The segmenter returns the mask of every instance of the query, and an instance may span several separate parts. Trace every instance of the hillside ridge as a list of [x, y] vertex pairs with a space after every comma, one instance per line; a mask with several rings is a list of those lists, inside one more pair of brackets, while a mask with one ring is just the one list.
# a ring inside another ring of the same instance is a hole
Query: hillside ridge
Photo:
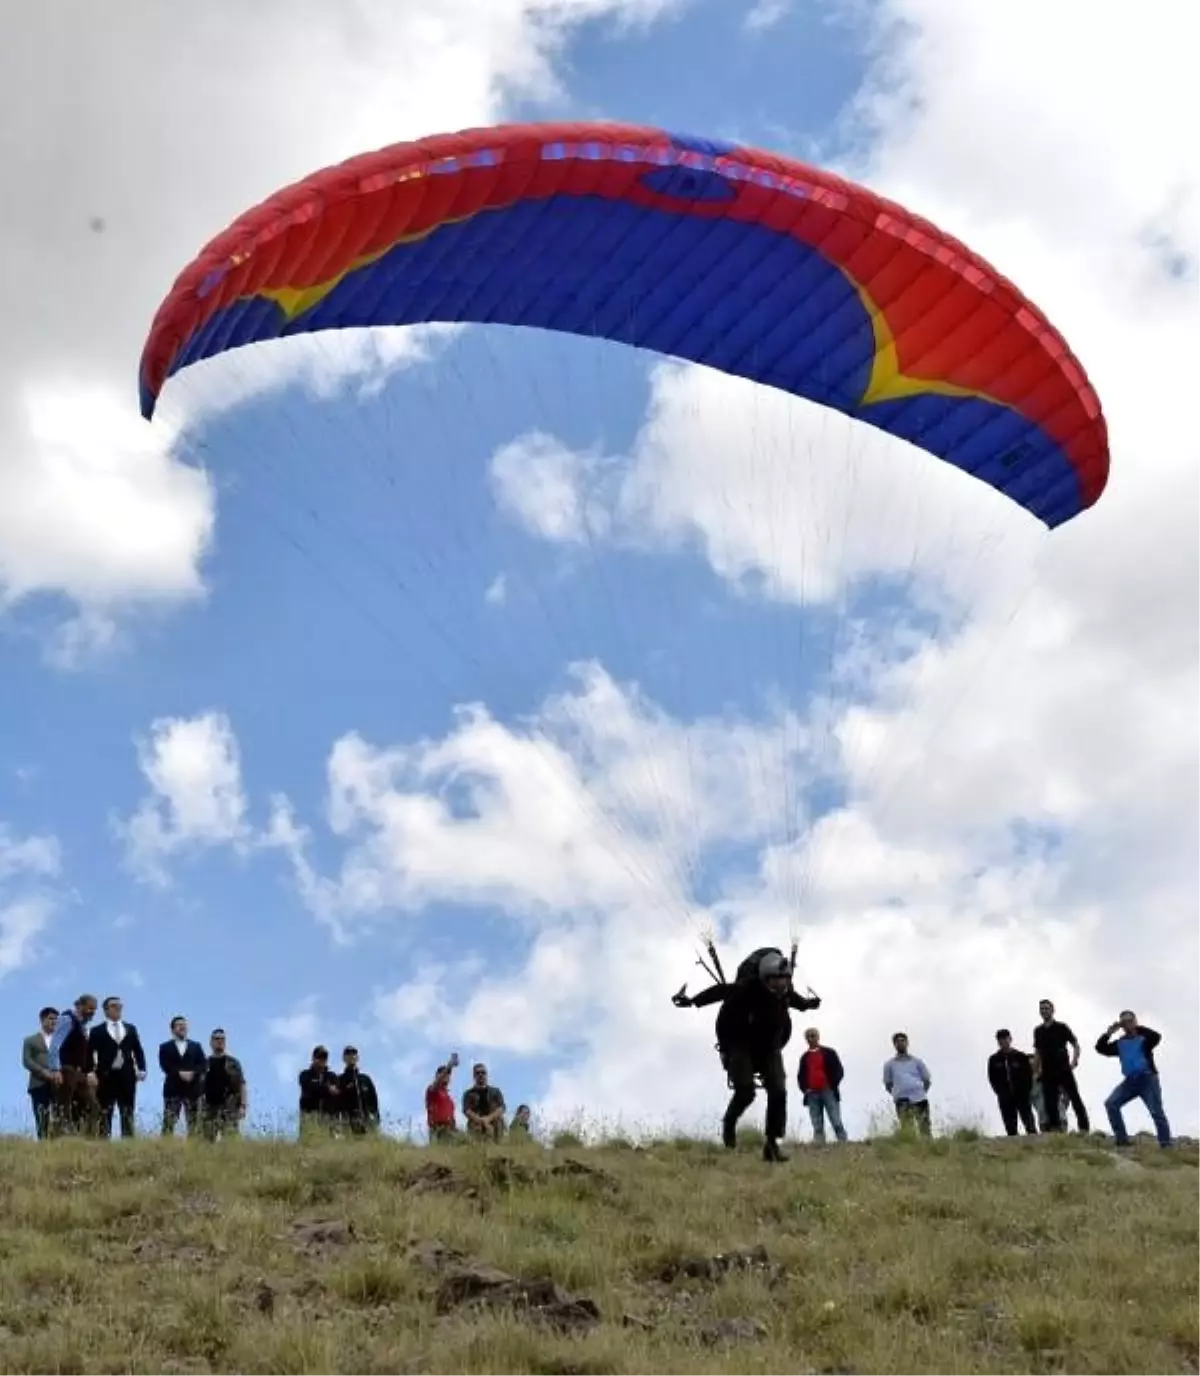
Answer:
[[0, 1141], [0, 1353], [9, 1372], [794, 1372], [1195, 1372], [1197, 1368], [1197, 1153], [1194, 1144], [1167, 1153], [1143, 1142], [1123, 1156], [1097, 1138], [1047, 1140], [885, 1138], [824, 1148], [796, 1147], [787, 1165], [765, 1166], [751, 1141], [737, 1154], [691, 1139], [550, 1148], [531, 1143], [420, 1148], [386, 1140], [96, 1143]]

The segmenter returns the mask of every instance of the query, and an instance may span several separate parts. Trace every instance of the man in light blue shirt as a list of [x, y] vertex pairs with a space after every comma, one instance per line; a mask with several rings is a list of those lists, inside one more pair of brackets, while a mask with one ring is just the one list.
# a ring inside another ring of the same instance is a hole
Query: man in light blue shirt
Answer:
[[[1154, 1124], [1159, 1145], [1167, 1149], [1172, 1143], [1169, 1125], [1163, 1108], [1160, 1082], [1153, 1052], [1161, 1041], [1161, 1034], [1151, 1028], [1140, 1025], [1133, 1010], [1123, 1010], [1117, 1021], [1109, 1026], [1097, 1041], [1095, 1049], [1099, 1054], [1118, 1058], [1124, 1077], [1104, 1102], [1117, 1147], [1129, 1146], [1130, 1141], [1121, 1109], [1134, 1099], [1140, 1098], [1146, 1106]], [[1113, 1042], [1112, 1036], [1119, 1031], [1123, 1034]]]
[[96, 1117], [94, 1056], [89, 1037], [89, 1027], [98, 1007], [95, 995], [85, 994], [80, 996], [72, 1007], [61, 1010], [47, 1050], [48, 1078], [55, 1088], [56, 1111], [53, 1120], [56, 1132], [90, 1132], [94, 1127]]
[[913, 1121], [921, 1135], [931, 1136], [931, 1128], [928, 1092], [931, 1082], [930, 1072], [922, 1060], [910, 1054], [907, 1034], [898, 1031], [892, 1038], [895, 1054], [883, 1066], [883, 1084], [893, 1099], [901, 1128]]

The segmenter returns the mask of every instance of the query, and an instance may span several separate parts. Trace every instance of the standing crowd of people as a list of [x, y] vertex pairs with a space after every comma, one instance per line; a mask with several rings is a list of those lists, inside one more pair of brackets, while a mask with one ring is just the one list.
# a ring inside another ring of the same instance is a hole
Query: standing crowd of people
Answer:
[[[148, 1074], [148, 1060], [137, 1026], [125, 1019], [122, 999], [83, 994], [68, 1009], [41, 1008], [38, 1029], [23, 1039], [22, 1058], [38, 1138], [81, 1133], [110, 1138], [116, 1118], [122, 1138], [134, 1135], [137, 1093]], [[791, 1035], [791, 1010], [819, 1008], [821, 999], [792, 991], [790, 966], [779, 952], [768, 952], [750, 978], [716, 985], [691, 999], [681, 990], [672, 1000], [681, 1008], [721, 1003], [717, 1024], [718, 1047], [732, 1093], [722, 1126], [725, 1146], [735, 1147], [737, 1123], [763, 1085], [767, 1096], [766, 1159], [783, 1160], [778, 1144], [786, 1133], [787, 1083], [782, 1052]], [[1075, 1076], [1082, 1048], [1070, 1026], [1058, 1019], [1052, 1001], [1042, 999], [1031, 1053], [1015, 1048], [1010, 1030], [1001, 1028], [985, 1069], [1007, 1134], [1064, 1132], [1070, 1110], [1080, 1132], [1090, 1132], [1090, 1121]], [[207, 1052], [190, 1034], [186, 1017], [172, 1017], [167, 1038], [158, 1045], [157, 1064], [162, 1077], [162, 1134], [172, 1135], [182, 1117], [187, 1131], [213, 1140], [238, 1133], [249, 1108], [249, 1085], [241, 1061], [229, 1052], [224, 1029], [212, 1029]], [[358, 1049], [350, 1044], [343, 1049], [341, 1071], [331, 1069], [328, 1049], [318, 1045], [298, 1079], [301, 1128], [362, 1135], [380, 1128], [380, 1101], [374, 1079], [361, 1068]], [[509, 1124], [504, 1093], [490, 1081], [487, 1065], [476, 1063], [457, 1107], [449, 1086], [460, 1059], [455, 1052], [438, 1068], [424, 1095], [430, 1141], [443, 1142], [459, 1137], [458, 1108], [467, 1137], [489, 1140], [531, 1133], [531, 1110], [519, 1104]], [[1139, 1098], [1148, 1110], [1161, 1147], [1172, 1145], [1154, 1053], [1162, 1038], [1127, 1009], [1096, 1039], [1095, 1052], [1118, 1060], [1123, 1076], [1104, 1104], [1117, 1146], [1130, 1143], [1122, 1109]], [[826, 1120], [838, 1141], [848, 1140], [841, 1113], [842, 1058], [809, 1026], [796, 1078], [817, 1144], [826, 1141]], [[906, 1033], [896, 1032], [881, 1078], [901, 1124], [929, 1136], [931, 1074], [925, 1061], [912, 1053]]]
[[[102, 1004], [103, 1020], [94, 1022], [98, 1009], [96, 996], [84, 993], [68, 1009], [41, 1008], [38, 1029], [23, 1040], [22, 1057], [38, 1138], [80, 1133], [110, 1138], [116, 1117], [122, 1138], [135, 1135], [137, 1093], [149, 1072], [148, 1059], [137, 1026], [125, 1019], [122, 999], [110, 995]], [[158, 1046], [158, 1068], [163, 1076], [161, 1133], [172, 1135], [181, 1117], [189, 1133], [200, 1132], [212, 1139], [237, 1132], [249, 1109], [249, 1087], [240, 1061], [228, 1051], [225, 1030], [216, 1027], [210, 1034], [208, 1052], [190, 1036], [187, 1019], [180, 1014], [169, 1021], [169, 1037]]]
[[[28, 1092], [38, 1139], [65, 1135], [112, 1136], [115, 1126], [123, 1138], [135, 1136], [138, 1090], [148, 1078], [150, 1064], [137, 1026], [125, 1018], [123, 1000], [109, 995], [101, 1005], [92, 994], [83, 994], [68, 1008], [43, 1007], [38, 1013], [38, 1028], [22, 1040], [22, 1065], [28, 1076]], [[171, 1018], [168, 1038], [158, 1046], [157, 1063], [162, 1076], [161, 1133], [172, 1136], [181, 1120], [187, 1132], [213, 1140], [238, 1134], [249, 1109], [249, 1083], [241, 1061], [229, 1052], [224, 1028], [211, 1031], [208, 1052], [189, 1035], [188, 1019], [181, 1015]], [[373, 1078], [362, 1069], [357, 1047], [343, 1047], [341, 1071], [331, 1068], [328, 1048], [318, 1045], [298, 1077], [300, 1130], [365, 1135], [381, 1126], [380, 1097]], [[487, 1067], [477, 1063], [460, 1103], [468, 1135], [494, 1140], [531, 1131], [531, 1109], [519, 1104], [510, 1125], [503, 1092], [489, 1082]], [[431, 1140], [446, 1141], [457, 1135], [456, 1106], [448, 1088], [459, 1059], [456, 1052], [437, 1072], [425, 1095]]]
[[[1039, 1003], [1039, 1022], [1032, 1032], [1033, 1053], [1016, 1049], [1010, 1029], [996, 1031], [997, 1049], [987, 1058], [986, 1071], [1007, 1136], [1016, 1136], [1022, 1127], [1027, 1135], [1066, 1131], [1068, 1109], [1081, 1133], [1091, 1132], [1090, 1119], [1075, 1077], [1082, 1049], [1070, 1026], [1056, 1018], [1052, 1001], [1045, 999]], [[1172, 1138], [1162, 1103], [1161, 1086], [1154, 1055], [1162, 1034], [1141, 1024], [1132, 1010], [1127, 1010], [1098, 1037], [1095, 1052], [1118, 1059], [1124, 1075], [1103, 1105], [1117, 1146], [1127, 1146], [1130, 1140], [1122, 1109], [1137, 1098], [1147, 1106], [1160, 1146], [1170, 1147]], [[801, 1058], [797, 1081], [812, 1120], [814, 1140], [824, 1142], [826, 1116], [839, 1141], [847, 1138], [840, 1117], [839, 1088], [845, 1072], [837, 1052], [821, 1045], [818, 1029], [809, 1027], [804, 1034], [809, 1048]], [[926, 1062], [910, 1052], [907, 1034], [898, 1031], [893, 1037], [893, 1054], [883, 1065], [882, 1082], [893, 1101], [898, 1121], [927, 1136], [932, 1134], [929, 1095], [932, 1078]]]
[[[755, 1099], [760, 1083], [766, 1094], [765, 1161], [785, 1161], [779, 1145], [787, 1130], [787, 1080], [782, 1051], [792, 1036], [791, 1012], [818, 1009], [822, 1001], [815, 994], [799, 995], [792, 986], [793, 966], [779, 949], [764, 947], [742, 961], [734, 981], [721, 980], [692, 997], [683, 986], [671, 999], [677, 1008], [721, 1007], [716, 1020], [717, 1049], [732, 1093], [722, 1123], [725, 1147], [735, 1148], [738, 1120]], [[997, 1049], [987, 1059], [987, 1074], [1007, 1135], [1016, 1136], [1020, 1125], [1031, 1135], [1065, 1131], [1069, 1107], [1081, 1132], [1090, 1132], [1090, 1122], [1075, 1076], [1081, 1048], [1071, 1027], [1057, 1019], [1053, 1002], [1042, 999], [1031, 1054], [1017, 1049], [1007, 1028], [996, 1031]], [[1104, 1102], [1115, 1143], [1122, 1148], [1131, 1142], [1122, 1109], [1137, 1098], [1145, 1104], [1162, 1148], [1172, 1145], [1154, 1053], [1162, 1034], [1141, 1024], [1133, 1010], [1124, 1010], [1096, 1041], [1096, 1052], [1119, 1060], [1123, 1078]], [[806, 1046], [797, 1070], [797, 1084], [811, 1118], [814, 1142], [824, 1143], [826, 1119], [840, 1142], [848, 1138], [841, 1117], [841, 1088], [846, 1072], [837, 1051], [822, 1044], [819, 1029], [811, 1026], [804, 1031]], [[893, 1034], [893, 1053], [882, 1066], [882, 1085], [891, 1098], [899, 1124], [927, 1137], [932, 1131], [929, 1096], [933, 1078], [926, 1062], [911, 1051], [906, 1032]]]

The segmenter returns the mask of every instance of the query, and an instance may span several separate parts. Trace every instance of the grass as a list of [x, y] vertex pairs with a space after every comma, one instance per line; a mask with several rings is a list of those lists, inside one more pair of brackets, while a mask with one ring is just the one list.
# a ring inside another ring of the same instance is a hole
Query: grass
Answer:
[[[1197, 1368], [1197, 1152], [1191, 1145], [1169, 1154], [1143, 1144], [1123, 1163], [1100, 1141], [1070, 1137], [1053, 1140], [895, 1140], [795, 1150], [789, 1165], [765, 1167], [749, 1144], [735, 1156], [693, 1140], [544, 1150], [533, 1144], [417, 1148], [385, 1140], [101, 1143], [0, 1141], [0, 1364], [6, 1372], [959, 1372], [1195, 1372]], [[558, 1326], [476, 1262], [524, 1280], [552, 1279], [568, 1317]], [[765, 1247], [744, 1267], [713, 1261], [719, 1253]], [[594, 1301], [599, 1318], [568, 1304], [572, 1297]], [[500, 1302], [461, 1299], [474, 1285]]]

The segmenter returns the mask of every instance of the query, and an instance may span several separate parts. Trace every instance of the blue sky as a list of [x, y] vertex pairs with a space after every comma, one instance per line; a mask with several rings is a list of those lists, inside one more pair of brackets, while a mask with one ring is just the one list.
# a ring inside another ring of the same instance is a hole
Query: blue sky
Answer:
[[[9, 452], [33, 455], [11, 507], [48, 523], [44, 540], [0, 519], [0, 910], [30, 914], [28, 929], [9, 924], [0, 1075], [5, 1128], [25, 1126], [24, 1078], [15, 1058], [42, 1002], [67, 1003], [82, 989], [125, 996], [128, 1015], [156, 1043], [174, 1013], [227, 1029], [248, 1069], [257, 1111], [272, 1119], [290, 1114], [295, 1076], [318, 1039], [336, 1050], [349, 1038], [398, 1118], [419, 1113], [420, 1091], [443, 1049], [485, 1057], [512, 1102], [532, 1101], [549, 1119], [589, 1111], [686, 1118], [720, 1105], [708, 1026], [664, 1003], [693, 968], [680, 895], [689, 886], [741, 942], [787, 938], [788, 899], [803, 898], [808, 975], [827, 997], [823, 1025], [853, 1063], [859, 1130], [878, 1101], [878, 1066], [894, 1021], [940, 1050], [944, 1112], [989, 1111], [977, 1066], [995, 1025], [1029, 1028], [1049, 970], [1085, 1043], [1134, 1000], [1181, 1046], [1188, 1042], [1188, 985], [1177, 961], [1194, 895], [1194, 798], [1171, 741], [1150, 740], [1146, 705], [1174, 721], [1193, 684], [1188, 632], [1154, 634], [1120, 596], [1096, 592], [1106, 539], [1150, 531], [1165, 515], [1140, 488], [1114, 483], [1107, 538], [1067, 530], [1046, 562], [1046, 549], [1024, 522], [896, 450], [696, 371], [609, 346], [517, 331], [432, 339], [425, 358], [364, 366], [336, 342], [291, 377], [338, 381], [334, 396], [279, 387], [292, 365], [232, 356], [180, 380], [173, 415], [192, 424], [175, 448], [127, 429], [142, 331], [172, 272], [246, 203], [312, 167], [397, 137], [502, 118], [607, 117], [701, 132], [849, 166], [949, 217], [1063, 321], [1109, 405], [1124, 452], [1159, 450], [1149, 391], [1121, 351], [1131, 318], [1153, 316], [1158, 340], [1184, 328], [1173, 288], [1130, 269], [1097, 305], [1077, 265], [1064, 267], [1054, 204], [1057, 162], [1038, 163], [1038, 100], [1057, 110], [1054, 81], [1030, 84], [1031, 113], [1021, 129], [995, 131], [991, 83], [1007, 81], [997, 45], [1021, 42], [1019, 17], [995, 33], [946, 7], [785, 7], [760, 29], [726, 2], [544, 6], [556, 30], [548, 45], [519, 6], [488, 11], [499, 36], [465, 55], [435, 34], [425, 54], [402, 20], [371, 12], [372, 52], [341, 54], [344, 87], [359, 93], [341, 136], [290, 100], [278, 140], [255, 131], [212, 194], [204, 153], [171, 135], [177, 177], [126, 208], [124, 167], [99, 183], [110, 228], [79, 251], [97, 255], [86, 287], [138, 261], [126, 317], [67, 341], [31, 304], [26, 396], [45, 380], [87, 389], [98, 418], [38, 449], [35, 425]], [[1110, 946], [1120, 916], [1088, 890], [1089, 860], [1116, 835], [1154, 838], [1143, 869], [1131, 862], [1110, 881], [1113, 904], [1154, 893], [1163, 952], [1148, 954], [1135, 987]], [[116, 133], [167, 109], [171, 55], [117, 47], [101, 56]], [[1101, 263], [1161, 209], [1153, 188], [1093, 185], [1097, 217], [1114, 227], [1077, 248]], [[1190, 598], [1187, 561], [1144, 560], [1156, 607]], [[229, 129], [271, 130], [267, 97], [230, 87]], [[1014, 223], [998, 187], [1022, 173], [1048, 189], [1029, 219]], [[30, 205], [29, 245], [99, 201]], [[763, 847], [801, 840], [801, 807], [814, 831], [805, 866], [781, 877]], [[389, 43], [430, 85], [393, 113]], [[972, 130], [976, 160], [993, 159], [991, 180], [957, 174], [952, 119]], [[946, 90], [939, 55], [957, 46], [988, 96]], [[83, 472], [71, 510], [55, 499], [20, 506], [54, 472]], [[900, 85], [931, 113], [872, 125]], [[535, 716], [567, 755], [530, 748], [521, 724]], [[1087, 119], [1073, 129], [1075, 165], [1091, 156]], [[1186, 495], [1187, 463], [1155, 460]], [[950, 590], [954, 617], [930, 612], [928, 597]], [[188, 486], [181, 465], [201, 467], [211, 492]], [[1108, 1069], [1089, 1067], [1096, 1114]], [[215, 494], [215, 528], [204, 549], [204, 504]], [[58, 110], [62, 146], [85, 136]], [[546, 699], [566, 694], [571, 732]], [[603, 666], [598, 678], [573, 677], [578, 661]]]

